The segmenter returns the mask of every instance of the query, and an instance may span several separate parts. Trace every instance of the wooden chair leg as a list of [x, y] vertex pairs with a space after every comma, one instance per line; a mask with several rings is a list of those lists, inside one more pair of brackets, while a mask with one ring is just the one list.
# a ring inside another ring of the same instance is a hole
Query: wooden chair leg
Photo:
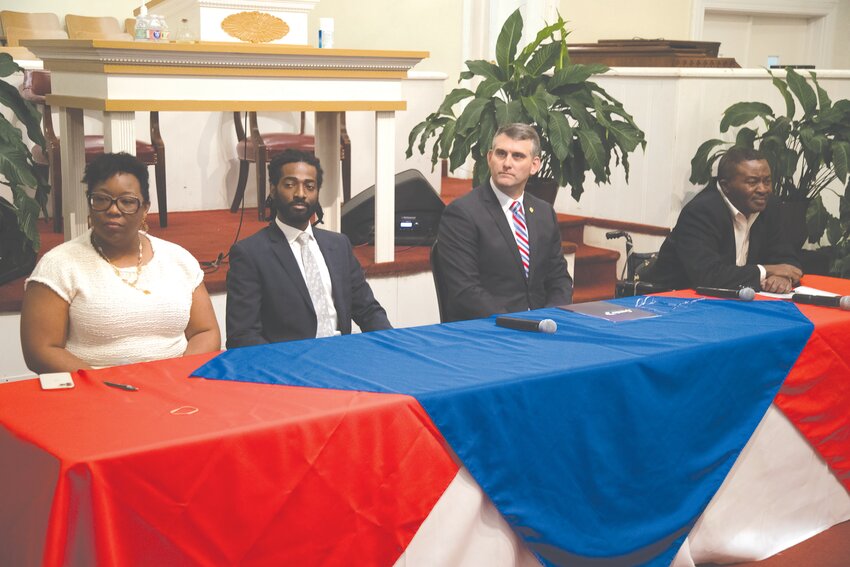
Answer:
[[164, 151], [161, 156], [158, 151], [157, 156], [157, 162], [155, 165], [155, 176], [157, 188], [157, 193], [159, 217], [159, 223], [162, 228], [167, 227], [167, 201], [165, 161]]
[[236, 191], [231, 205], [230, 210], [232, 213], [237, 211], [241, 205], [244, 197], [249, 171], [250, 162], [246, 160], [240, 160], [239, 174]]
[[345, 154], [342, 160], [342, 182], [343, 204], [351, 199], [351, 170], [350, 147], [346, 147], [344, 151]]
[[258, 150], [256, 163], [257, 195], [258, 219], [262, 221], [266, 219], [265, 211], [266, 207], [266, 166], [267, 168], [266, 162], [267, 154], [264, 147], [262, 147]]
[[56, 233], [63, 233], [62, 189], [61, 168], [61, 164], [58, 151], [52, 152], [48, 155], [49, 167], [49, 181], [53, 195], [53, 231]]

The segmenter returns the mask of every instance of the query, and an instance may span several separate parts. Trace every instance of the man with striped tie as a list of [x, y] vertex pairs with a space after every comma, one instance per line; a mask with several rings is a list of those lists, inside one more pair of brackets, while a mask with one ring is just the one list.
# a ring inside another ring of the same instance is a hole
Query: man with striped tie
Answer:
[[528, 180], [541, 166], [539, 136], [532, 126], [521, 124], [508, 124], [497, 131], [488, 154], [488, 163], [491, 175], [488, 183], [451, 203], [443, 212], [438, 235], [438, 272], [447, 293], [446, 306], [450, 320], [471, 319], [571, 303], [572, 282], [562, 250], [560, 233], [554, 209], [547, 203], [524, 191]]

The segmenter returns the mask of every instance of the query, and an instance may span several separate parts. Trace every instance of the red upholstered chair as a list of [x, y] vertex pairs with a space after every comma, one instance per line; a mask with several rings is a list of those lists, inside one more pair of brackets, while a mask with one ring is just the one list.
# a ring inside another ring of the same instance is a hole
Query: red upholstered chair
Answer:
[[[27, 70], [21, 88], [24, 98], [43, 107], [43, 127], [46, 144], [46, 156], [40, 146], [33, 146], [33, 156], [36, 163], [47, 168], [53, 196], [53, 227], [55, 232], [62, 232], [62, 188], [60, 150], [60, 141], [56, 134], [53, 126], [50, 106], [46, 104], [45, 96], [51, 92], [50, 75], [49, 71], [37, 70]], [[136, 156], [142, 163], [155, 166], [155, 174], [160, 224], [161, 228], [167, 226], [166, 176], [164, 146], [159, 129], [158, 112], [150, 112], [150, 125], [151, 143], [136, 141]], [[87, 163], [104, 151], [103, 135], [87, 135], [85, 139], [85, 154]]]
[[[250, 162], [256, 163], [258, 216], [261, 221], [265, 218], [265, 210], [267, 175], [267, 163], [276, 155], [288, 149], [298, 149], [312, 154], [315, 150], [315, 136], [305, 134], [305, 112], [300, 112], [300, 131], [296, 133], [260, 133], [258, 125], [256, 112], [248, 112], [248, 136], [243, 125], [243, 113], [234, 111], [233, 117], [238, 141], [236, 149], [240, 163], [239, 176], [236, 191], [230, 208], [231, 212], [237, 212], [245, 194]], [[348, 201], [351, 193], [351, 160], [350, 142], [345, 125], [345, 116], [343, 112], [341, 122], [340, 145], [340, 158], [342, 165], [343, 201]]]

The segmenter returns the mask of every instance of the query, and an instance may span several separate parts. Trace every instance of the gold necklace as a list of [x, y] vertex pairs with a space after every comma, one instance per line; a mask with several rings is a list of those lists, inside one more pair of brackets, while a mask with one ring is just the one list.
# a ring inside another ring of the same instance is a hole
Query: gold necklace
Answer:
[[138, 257], [135, 274], [135, 277], [130, 280], [126, 279], [122, 274], [119, 268], [107, 257], [98, 243], [93, 231], [90, 236], [91, 243], [94, 248], [100, 257], [108, 263], [112, 267], [115, 274], [121, 281], [133, 288], [138, 290], [147, 295], [151, 293], [149, 290], [140, 288], [137, 285], [141, 275], [142, 270], [143, 250], [142, 238], [139, 235], [139, 242]]

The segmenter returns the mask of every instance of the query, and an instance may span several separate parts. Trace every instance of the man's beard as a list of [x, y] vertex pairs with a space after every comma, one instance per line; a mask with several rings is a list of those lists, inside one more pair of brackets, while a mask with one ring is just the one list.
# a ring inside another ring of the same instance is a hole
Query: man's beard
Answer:
[[[277, 216], [285, 223], [294, 226], [300, 225], [310, 220], [317, 209], [318, 202], [311, 204], [306, 201], [291, 201], [285, 204], [282, 200], [276, 193], [274, 196], [274, 205]], [[291, 205], [295, 203], [302, 203], [308, 206], [304, 212], [292, 210]]]

